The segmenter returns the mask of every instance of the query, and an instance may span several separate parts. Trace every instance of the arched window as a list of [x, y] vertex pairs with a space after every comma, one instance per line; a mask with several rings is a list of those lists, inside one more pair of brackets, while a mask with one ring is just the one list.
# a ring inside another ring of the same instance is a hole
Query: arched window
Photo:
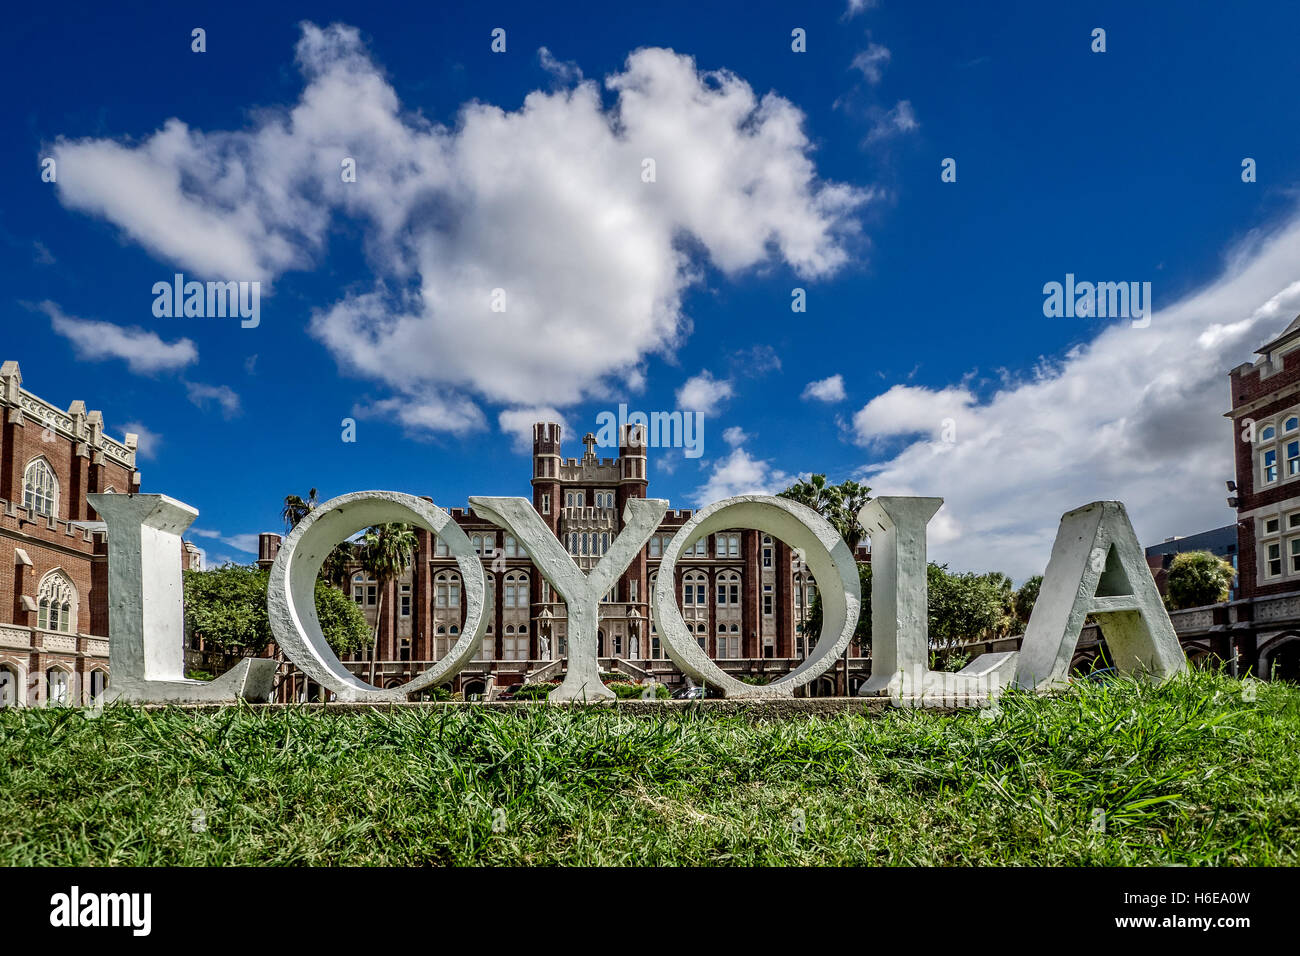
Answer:
[[78, 599], [76, 590], [69, 577], [59, 568], [48, 573], [42, 580], [38, 589], [38, 627], [42, 629], [72, 633], [77, 633], [77, 619]]
[[377, 604], [378, 594], [378, 581], [363, 572], [357, 572], [352, 579], [352, 595], [356, 604], [365, 607], [372, 607]]
[[442, 571], [435, 576], [435, 606], [439, 608], [460, 607], [461, 579], [459, 573], [452, 571]]
[[51, 517], [57, 514], [58, 483], [53, 470], [45, 458], [36, 458], [27, 465], [24, 475], [23, 507], [32, 509], [38, 514]]
[[1271, 425], [1262, 428], [1259, 434], [1259, 441], [1263, 442], [1272, 440], [1275, 438], [1276, 434], [1275, 428]]
[[70, 703], [70, 674], [66, 671], [52, 666], [46, 672], [46, 705], [51, 706], [62, 706]]
[[717, 605], [722, 606], [740, 606], [740, 576], [734, 572], [722, 572], [717, 579]]
[[1283, 427], [1285, 432], [1291, 432], [1300, 427], [1300, 417], [1294, 416], [1290, 416], [1285, 421]]
[[524, 572], [512, 572], [505, 577], [503, 608], [527, 608], [529, 604], [529, 575]]
[[95, 669], [90, 672], [89, 688], [92, 702], [100, 699], [104, 692], [108, 686], [108, 677], [107, 673], [99, 669]]
[[1, 665], [0, 670], [0, 709], [17, 707], [19, 703], [19, 690], [21, 686], [17, 671], [8, 665]]
[[703, 607], [707, 605], [707, 579], [703, 572], [693, 571], [686, 573], [683, 578], [683, 604], [688, 606]]

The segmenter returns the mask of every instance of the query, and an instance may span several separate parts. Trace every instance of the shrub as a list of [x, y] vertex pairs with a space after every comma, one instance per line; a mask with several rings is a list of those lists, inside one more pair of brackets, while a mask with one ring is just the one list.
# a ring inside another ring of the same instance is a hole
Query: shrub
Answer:
[[1193, 551], [1176, 555], [1171, 564], [1168, 575], [1168, 591], [1169, 601], [1173, 609], [1197, 607], [1226, 601], [1235, 572], [1230, 563], [1206, 551]]

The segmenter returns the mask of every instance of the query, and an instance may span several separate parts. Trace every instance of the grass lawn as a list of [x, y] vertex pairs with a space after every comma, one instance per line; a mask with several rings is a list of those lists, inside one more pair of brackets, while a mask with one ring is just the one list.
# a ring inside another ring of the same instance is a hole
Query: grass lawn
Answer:
[[881, 716], [756, 720], [697, 711], [668, 717], [635, 717], [607, 710], [522, 705], [510, 711], [440, 708], [331, 714], [237, 708], [211, 713], [110, 707], [97, 717], [75, 709], [0, 711], [0, 862], [7, 865], [452, 864], [1144, 864], [1295, 865], [1300, 844], [1300, 687], [1259, 683], [1253, 702], [1237, 680], [1195, 672], [1159, 688], [1124, 681], [1080, 685], [1058, 698], [1006, 695], [997, 717], [894, 712]]

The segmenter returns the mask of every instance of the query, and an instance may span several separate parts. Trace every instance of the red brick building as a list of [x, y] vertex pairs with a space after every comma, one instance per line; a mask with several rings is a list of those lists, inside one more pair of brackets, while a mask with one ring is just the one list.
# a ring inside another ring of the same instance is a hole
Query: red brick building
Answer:
[[1237, 508], [1239, 549], [1239, 597], [1249, 598], [1300, 590], [1300, 315], [1278, 337], [1257, 350], [1258, 359], [1230, 371], [1236, 478], [1229, 504]]
[[136, 436], [127, 434], [121, 442], [106, 435], [102, 415], [78, 399], [64, 411], [23, 388], [18, 362], [6, 361], [0, 371], [0, 552], [9, 565], [0, 575], [0, 706], [87, 702], [106, 685], [108, 673], [107, 566], [105, 534], [93, 527], [100, 519], [85, 499], [87, 494], [99, 492], [133, 493], [139, 490], [140, 476], [135, 467]]
[[[707, 653], [730, 671], [778, 676], [799, 664], [817, 637], [802, 630], [816, 592], [812, 576], [787, 545], [761, 532], [741, 529], [712, 535], [684, 553], [677, 564], [675, 586], [682, 615]], [[465, 508], [448, 509], [487, 566], [495, 604], [479, 658], [457, 678], [457, 689], [480, 694], [492, 683], [503, 686], [543, 672], [557, 675], [567, 652], [567, 612], [514, 537]], [[645, 443], [630, 445], [624, 431], [617, 458], [598, 458], [594, 435], [585, 435], [582, 458], [563, 458], [559, 424], [536, 423], [533, 430], [531, 493], [533, 507], [585, 572], [596, 565], [622, 528], [625, 501], [647, 496]], [[443, 542], [420, 530], [413, 568], [391, 585], [380, 603], [377, 582], [356, 570], [349, 590], [372, 624], [380, 611], [380, 641], [376, 683], [395, 687], [443, 656], [459, 637], [466, 615], [461, 577]], [[661, 646], [650, 600], [665, 544], [692, 515], [692, 511], [671, 511], [601, 606], [597, 653], [605, 669], [620, 669], [633, 678], [648, 673], [669, 684], [681, 680]], [[263, 534], [258, 563], [269, 567], [279, 547], [279, 535]], [[345, 662], [360, 678], [369, 679], [368, 663], [359, 656]], [[299, 680], [297, 697], [306, 689]]]

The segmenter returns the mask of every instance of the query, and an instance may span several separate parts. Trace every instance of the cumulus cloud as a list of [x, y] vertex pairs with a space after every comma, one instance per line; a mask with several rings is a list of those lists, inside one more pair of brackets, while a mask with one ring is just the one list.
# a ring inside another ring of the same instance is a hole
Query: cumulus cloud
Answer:
[[122, 327], [109, 322], [83, 319], [66, 315], [55, 302], [45, 301], [38, 306], [50, 319], [54, 331], [72, 343], [79, 358], [92, 361], [119, 359], [125, 361], [131, 372], [145, 374], [181, 368], [197, 360], [198, 351], [191, 339], [183, 338], [171, 343], [164, 342], [156, 333], [136, 327]]
[[214, 403], [220, 408], [223, 416], [228, 419], [238, 415], [241, 410], [241, 403], [238, 394], [227, 385], [212, 385], [194, 382], [188, 382], [186, 386], [188, 398], [192, 403], [201, 408], [205, 408]]
[[[963, 569], [1001, 569], [1019, 579], [1043, 571], [1061, 514], [1095, 499], [1120, 499], [1126, 503], [1140, 540], [1147, 544], [1232, 523], [1236, 515], [1225, 506], [1224, 480], [1233, 477], [1233, 432], [1222, 416], [1229, 406], [1227, 370], [1253, 358], [1253, 350], [1279, 333], [1300, 309], [1300, 219], [1299, 215], [1281, 228], [1231, 253], [1222, 274], [1200, 289], [1164, 306], [1156, 288], [1157, 309], [1148, 328], [1133, 328], [1127, 320], [1110, 326], [1057, 361], [981, 400], [963, 385], [935, 389], [898, 385], [871, 401], [854, 416], [854, 436], [864, 444], [892, 435], [905, 441], [902, 451], [865, 470], [876, 493], [935, 495], [947, 498], [930, 535], [933, 556]], [[943, 435], [942, 419], [953, 418], [956, 431]]]
[[827, 378], [810, 382], [806, 386], [802, 394], [802, 398], [832, 403], [844, 400], [846, 394], [842, 375], [837, 373]]
[[564, 416], [552, 406], [535, 406], [527, 408], [514, 408], [503, 410], [498, 417], [498, 424], [501, 431], [512, 437], [512, 446], [516, 452], [532, 452], [533, 424], [540, 422], [554, 422], [561, 426], [562, 434], [566, 435], [570, 433], [570, 427]]
[[137, 457], [146, 460], [155, 460], [163, 442], [162, 436], [138, 421], [124, 423], [121, 430], [123, 434], [135, 434], [137, 438]]
[[724, 430], [722, 437], [727, 444], [733, 447], [744, 444], [750, 436], [739, 426], [733, 426]]
[[702, 506], [734, 495], [749, 494], [774, 494], [784, 489], [794, 480], [794, 476], [774, 468], [771, 462], [752, 457], [743, 446], [736, 445], [728, 456], [715, 463], [706, 483], [697, 490], [692, 497], [697, 505]]
[[[450, 127], [407, 112], [352, 27], [303, 25], [296, 55], [306, 86], [292, 107], [260, 110], [243, 130], [204, 132], [173, 118], [138, 144], [102, 139], [60, 140], [50, 148], [60, 165], [58, 196], [67, 207], [105, 218], [158, 256], [205, 277], [269, 280], [320, 261], [335, 216], [360, 223], [373, 280], [316, 311], [310, 328], [345, 371], [382, 383], [400, 400], [387, 409], [412, 427], [457, 432], [483, 425], [482, 403], [563, 407], [641, 381], [647, 356], [672, 353], [688, 327], [680, 301], [711, 265], [728, 277], [781, 260], [802, 278], [828, 276], [846, 263], [868, 191], [817, 177], [802, 112], [776, 93], [758, 95], [743, 79], [725, 70], [701, 71], [692, 58], [664, 49], [638, 49], [603, 83], [613, 100], [603, 103], [599, 84], [569, 71], [557, 90], [531, 92], [514, 111], [475, 101], [465, 105]], [[340, 163], [355, 160], [356, 182], [341, 182]], [[656, 161], [655, 182], [641, 180], [646, 157]]]
[[721, 403], [733, 395], [733, 386], [730, 380], [715, 379], [707, 369], [689, 379], [676, 391], [677, 407], [689, 412], [698, 412], [708, 415], [713, 414]]

